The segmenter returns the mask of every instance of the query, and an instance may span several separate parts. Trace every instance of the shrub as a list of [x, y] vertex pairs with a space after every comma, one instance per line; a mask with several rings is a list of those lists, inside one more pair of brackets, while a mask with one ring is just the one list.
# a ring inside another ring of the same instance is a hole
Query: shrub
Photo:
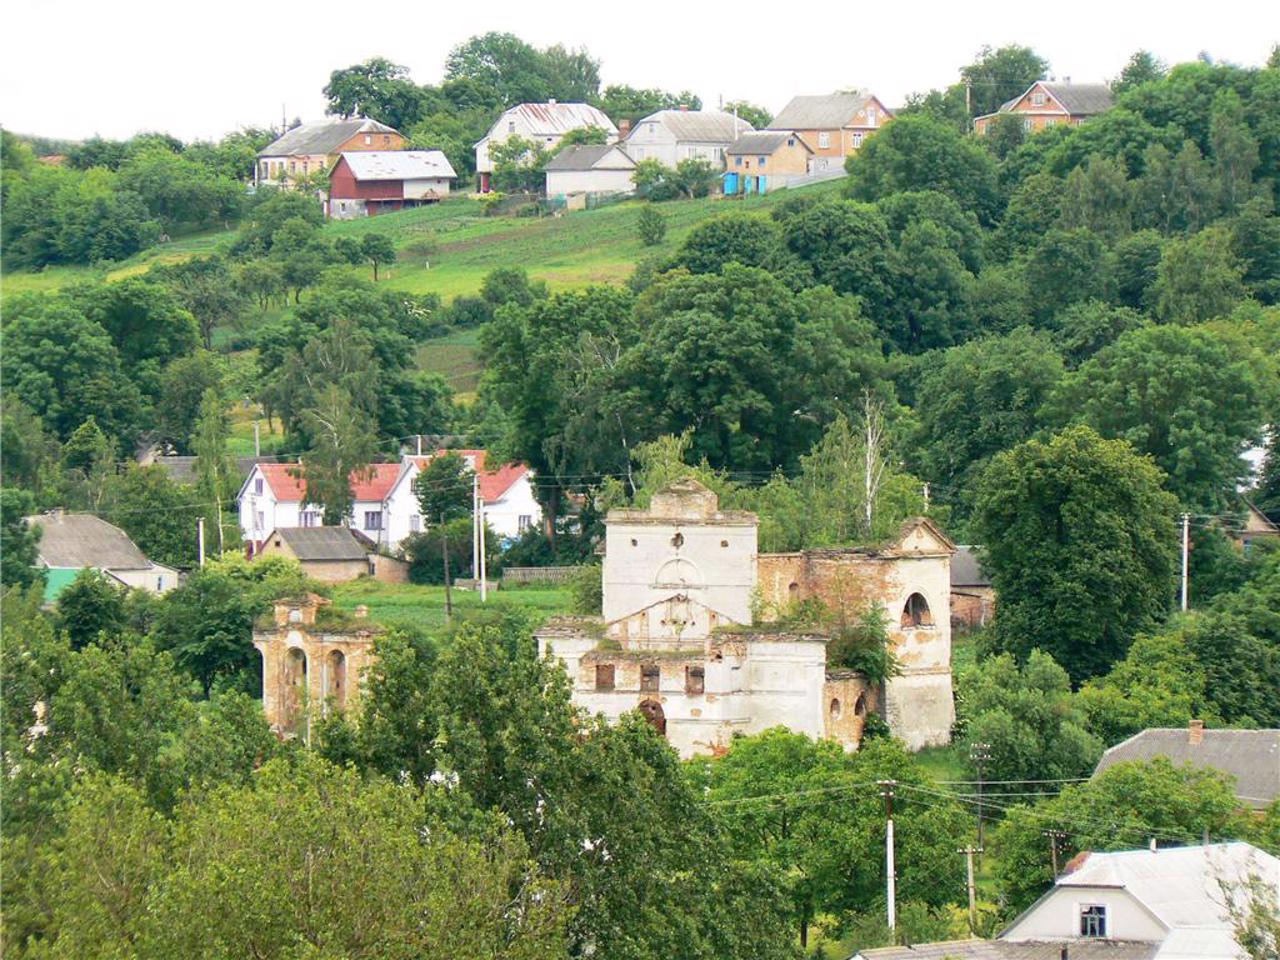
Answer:
[[637, 232], [644, 246], [655, 246], [661, 243], [665, 236], [667, 228], [666, 218], [661, 212], [650, 206], [646, 206], [641, 210], [637, 223]]

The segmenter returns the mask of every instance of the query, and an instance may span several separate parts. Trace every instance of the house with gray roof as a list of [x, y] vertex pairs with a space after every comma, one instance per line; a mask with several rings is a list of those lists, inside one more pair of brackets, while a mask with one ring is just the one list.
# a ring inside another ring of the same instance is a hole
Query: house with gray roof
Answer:
[[39, 531], [37, 563], [46, 571], [45, 602], [53, 602], [83, 569], [97, 570], [122, 586], [140, 589], [156, 594], [163, 594], [179, 585], [179, 573], [176, 569], [152, 562], [121, 529], [92, 514], [77, 514], [56, 510], [47, 513], [26, 517], [25, 524]]
[[623, 143], [625, 150], [634, 161], [657, 160], [665, 167], [673, 169], [684, 159], [704, 159], [717, 169], [723, 168], [726, 151], [742, 134], [755, 129], [750, 123], [724, 111], [690, 111], [683, 108], [658, 111], [637, 121]]
[[391, 151], [405, 149], [405, 137], [393, 128], [371, 119], [358, 117], [305, 124], [292, 128], [258, 152], [255, 170], [255, 185], [289, 186], [302, 177], [317, 173], [328, 174], [342, 153], [360, 151]]
[[408, 582], [408, 563], [379, 551], [373, 540], [348, 526], [310, 526], [306, 527], [279, 527], [272, 531], [254, 554], [254, 560], [264, 556], [281, 556], [297, 561], [309, 578], [327, 583], [345, 582], [366, 575], [388, 582]]
[[575, 145], [563, 149], [544, 166], [547, 197], [568, 196], [578, 194], [628, 194], [634, 191], [633, 175], [636, 167], [635, 161], [617, 144], [600, 145]]
[[1193, 719], [1187, 728], [1149, 728], [1110, 748], [1103, 755], [1094, 772], [1096, 776], [1119, 763], [1131, 761], [1148, 761], [1162, 756], [1177, 766], [1189, 764], [1196, 768], [1217, 770], [1234, 778], [1237, 797], [1243, 805], [1260, 811], [1280, 797], [1280, 729], [1249, 730], [1245, 729], [1205, 729], [1203, 721]]
[[795, 132], [781, 130], [750, 131], [741, 135], [725, 150], [725, 165], [724, 192], [728, 195], [741, 194], [761, 194], [808, 176], [814, 153]]
[[865, 90], [852, 90], [820, 95], [803, 95], [794, 97], [770, 122], [769, 129], [792, 131], [813, 151], [814, 159], [811, 165], [815, 172], [842, 167], [846, 157], [857, 152], [866, 140], [893, 118], [893, 113], [871, 93]]
[[349, 219], [438, 202], [449, 195], [456, 174], [445, 154], [439, 150], [344, 151], [330, 172], [326, 212], [333, 219]]
[[1035, 82], [1022, 94], [1004, 103], [996, 112], [975, 118], [974, 132], [984, 136], [996, 118], [1008, 114], [1020, 117], [1025, 132], [1033, 133], [1058, 125], [1078, 126], [1093, 117], [1109, 110], [1113, 104], [1114, 98], [1109, 86], [1101, 83], [1074, 84], [1067, 80], [1063, 82], [1040, 80]]

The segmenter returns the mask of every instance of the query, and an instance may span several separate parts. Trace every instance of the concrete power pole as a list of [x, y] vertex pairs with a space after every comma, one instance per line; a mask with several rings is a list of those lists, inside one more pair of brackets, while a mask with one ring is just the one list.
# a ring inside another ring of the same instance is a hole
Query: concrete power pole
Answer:
[[452, 617], [451, 587], [450, 580], [450, 560], [448, 549], [447, 527], [444, 514], [441, 514], [440, 520], [442, 539], [442, 553], [445, 594], [445, 603], [446, 621], [451, 623]]
[[976, 937], [977, 931], [976, 886], [975, 881], [974, 855], [982, 853], [982, 847], [969, 846], [956, 852], [966, 855], [967, 869], [967, 878], [969, 921], [971, 931]]
[[198, 548], [198, 555], [199, 565], [202, 569], [205, 564], [205, 544], [204, 517], [197, 517]]
[[893, 807], [894, 788], [897, 782], [893, 780], [877, 781], [886, 804], [886, 895], [887, 923], [891, 932], [896, 932], [896, 882]]
[[1188, 610], [1189, 602], [1188, 586], [1189, 582], [1189, 524], [1190, 514], [1183, 512], [1182, 517], [1182, 555], [1181, 578], [1181, 608], [1184, 612]]

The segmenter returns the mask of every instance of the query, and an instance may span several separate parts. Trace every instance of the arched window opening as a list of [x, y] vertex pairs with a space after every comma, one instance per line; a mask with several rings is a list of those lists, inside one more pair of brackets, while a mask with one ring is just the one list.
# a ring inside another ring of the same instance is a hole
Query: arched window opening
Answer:
[[334, 650], [329, 654], [326, 664], [327, 670], [325, 696], [332, 699], [337, 709], [343, 709], [346, 704], [347, 690], [346, 659], [342, 651]]
[[308, 665], [306, 653], [300, 648], [294, 647], [287, 650], [285, 666], [286, 701], [283, 716], [285, 727], [294, 732], [301, 719], [308, 689]]
[[928, 627], [933, 626], [933, 619], [927, 602], [921, 593], [914, 593], [909, 596], [904, 606], [901, 618], [901, 627], [908, 628]]
[[842, 713], [842, 706], [841, 701], [837, 698], [833, 698], [830, 702], [829, 709], [831, 720], [838, 720]]
[[860, 692], [855, 702], [855, 716], [865, 716], [866, 712], [866, 696], [865, 692]]

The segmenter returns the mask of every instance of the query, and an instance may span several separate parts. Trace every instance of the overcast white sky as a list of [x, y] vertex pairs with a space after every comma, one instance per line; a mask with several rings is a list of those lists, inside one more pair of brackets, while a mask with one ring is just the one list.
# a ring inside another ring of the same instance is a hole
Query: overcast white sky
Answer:
[[983, 44], [1027, 43], [1050, 60], [1054, 74], [1081, 81], [1113, 78], [1133, 50], [1145, 46], [1170, 63], [1191, 59], [1205, 49], [1217, 60], [1259, 65], [1280, 36], [1280, 6], [1273, 0], [1221, 0], [1213, 4], [1079, 0], [1069, 4], [994, 2], [813, 2], [754, 4], [664, 0], [633, 3], [488, 0], [484, 3], [353, 2], [256, 0], [223, 4], [144, 0], [6, 0], [0, 8], [4, 55], [0, 59], [0, 124], [18, 132], [73, 138], [94, 135], [122, 138], [141, 130], [165, 130], [185, 139], [215, 137], [243, 125], [267, 125], [286, 112], [310, 121], [322, 117], [328, 72], [380, 54], [407, 66], [418, 83], [438, 82], [448, 49], [471, 35], [497, 29], [515, 33], [535, 45], [586, 46], [602, 63], [603, 82], [693, 90], [711, 107], [719, 97], [750, 100], [776, 112], [794, 93], [820, 93], [848, 87], [869, 87], [892, 107], [910, 92], [948, 85]]

